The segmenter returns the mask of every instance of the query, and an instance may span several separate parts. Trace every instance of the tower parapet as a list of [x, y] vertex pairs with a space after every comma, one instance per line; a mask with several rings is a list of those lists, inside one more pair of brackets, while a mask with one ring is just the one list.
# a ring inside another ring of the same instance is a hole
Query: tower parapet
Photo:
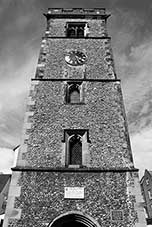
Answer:
[[104, 8], [95, 8], [91, 9], [79, 8], [70, 8], [66, 9], [62, 8], [48, 8], [48, 10], [47, 14], [44, 14], [48, 19], [53, 18], [85, 18], [103, 19], [106, 19], [111, 15], [106, 13], [106, 9]]

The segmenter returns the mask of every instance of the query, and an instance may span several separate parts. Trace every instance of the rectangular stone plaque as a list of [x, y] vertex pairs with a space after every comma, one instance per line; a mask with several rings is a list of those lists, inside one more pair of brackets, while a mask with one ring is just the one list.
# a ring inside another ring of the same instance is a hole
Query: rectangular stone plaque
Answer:
[[69, 199], [84, 199], [84, 187], [65, 187], [64, 190], [64, 198]]

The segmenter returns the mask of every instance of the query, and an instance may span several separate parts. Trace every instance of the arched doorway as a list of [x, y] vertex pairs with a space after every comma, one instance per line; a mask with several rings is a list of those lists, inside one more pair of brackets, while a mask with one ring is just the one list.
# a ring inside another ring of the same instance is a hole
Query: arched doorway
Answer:
[[99, 224], [94, 221], [86, 216], [82, 215], [84, 214], [76, 213], [68, 213], [70, 214], [65, 214], [60, 216], [53, 221], [49, 226], [50, 227], [100, 227]]

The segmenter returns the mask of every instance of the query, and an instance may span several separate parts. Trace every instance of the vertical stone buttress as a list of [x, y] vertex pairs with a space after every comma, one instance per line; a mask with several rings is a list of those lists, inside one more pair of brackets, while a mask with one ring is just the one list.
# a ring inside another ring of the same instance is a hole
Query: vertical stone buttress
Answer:
[[[86, 223], [92, 220], [95, 226], [145, 226], [145, 222], [138, 177], [138, 170], [134, 168], [122, 95], [120, 81], [116, 76], [110, 38], [107, 33], [106, 22], [109, 16], [104, 9], [49, 9], [46, 15], [47, 21], [47, 28], [43, 37], [35, 77], [31, 82], [31, 87], [28, 99], [22, 135], [21, 146], [16, 166], [13, 171], [4, 223], [4, 227], [35, 226], [52, 226], [58, 218], [71, 214]], [[74, 32], [81, 30], [80, 36], [70, 33], [74, 26]], [[73, 190], [73, 199], [71, 195], [66, 190]], [[75, 89], [73, 97], [70, 89]], [[75, 149], [71, 146], [76, 140]]]

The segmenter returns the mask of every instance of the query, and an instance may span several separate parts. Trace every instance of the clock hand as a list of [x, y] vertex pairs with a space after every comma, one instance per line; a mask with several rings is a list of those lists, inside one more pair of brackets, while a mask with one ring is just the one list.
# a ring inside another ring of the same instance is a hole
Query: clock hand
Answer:
[[78, 61], [79, 57], [76, 55], [75, 56], [75, 57]]

